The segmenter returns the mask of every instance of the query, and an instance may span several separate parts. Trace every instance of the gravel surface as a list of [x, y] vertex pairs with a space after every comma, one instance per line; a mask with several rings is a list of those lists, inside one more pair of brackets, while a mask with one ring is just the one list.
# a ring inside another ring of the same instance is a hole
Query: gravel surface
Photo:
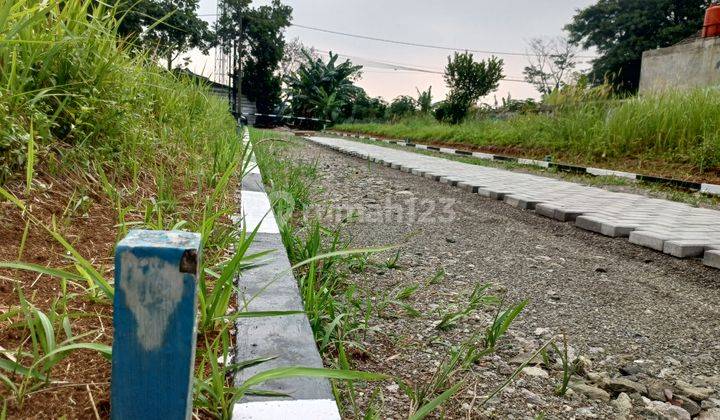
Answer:
[[[304, 142], [292, 152], [294, 158], [317, 162], [322, 190], [315, 209], [331, 209], [323, 215], [328, 224], [353, 211], [360, 217], [348, 228], [355, 247], [402, 244], [397, 268], [386, 267], [389, 255], [375, 256], [366, 271], [351, 275], [349, 281], [358, 285], [380, 308], [406, 286], [419, 285], [418, 290], [403, 302], [421, 314], [415, 318], [398, 303], [390, 303], [370, 318], [372, 329], [363, 342], [368, 355], [356, 359], [356, 368], [397, 375], [416, 385], [428, 383], [449, 350], [475, 333], [483, 334], [496, 309], [485, 306], [459, 321], [456, 327], [444, 332], [435, 328], [444, 314], [465, 306], [475, 284], [492, 283], [492, 293], [513, 304], [527, 298], [530, 302], [501, 341], [495, 354], [487, 357], [466, 372], [458, 372], [453, 380], [463, 380], [466, 386], [445, 407], [445, 418], [526, 418], [543, 414], [547, 418], [686, 418], [697, 413], [712, 419], [720, 418], [720, 273], [694, 260], [680, 260], [615, 239], [603, 237], [442, 184], [348, 156]], [[482, 406], [482, 400], [512, 374], [522, 356], [539, 348], [548, 338], [565, 332], [573, 359], [580, 358], [582, 366], [565, 398], [554, 395], [562, 372], [554, 365], [528, 369], [498, 395]], [[375, 401], [384, 418], [406, 418], [410, 399], [393, 384], [383, 384], [373, 399], [373, 388], [358, 388], [364, 409]]]

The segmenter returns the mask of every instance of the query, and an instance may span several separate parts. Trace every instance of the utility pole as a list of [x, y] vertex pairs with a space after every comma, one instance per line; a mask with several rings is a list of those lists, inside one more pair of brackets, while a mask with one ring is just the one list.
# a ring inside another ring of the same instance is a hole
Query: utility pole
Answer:
[[242, 16], [241, 14], [239, 17], [239, 27], [240, 31], [237, 39], [232, 42], [232, 68], [230, 96], [231, 104], [231, 110], [235, 118], [238, 119], [242, 116], [242, 98], [241, 94], [242, 74], [243, 35]]
[[238, 79], [239, 79], [237, 87], [237, 97], [239, 102], [238, 105], [238, 118], [242, 118], [242, 71], [243, 37], [243, 24], [242, 13], [239, 17], [240, 37], [238, 51]]

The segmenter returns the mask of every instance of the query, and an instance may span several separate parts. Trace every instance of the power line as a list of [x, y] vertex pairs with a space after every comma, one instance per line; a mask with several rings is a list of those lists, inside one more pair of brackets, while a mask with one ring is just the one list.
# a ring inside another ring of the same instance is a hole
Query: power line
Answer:
[[[451, 51], [464, 51], [485, 54], [505, 55], [514, 56], [534, 56], [534, 54], [528, 53], [482, 50], [466, 48], [458, 48], [435, 45], [388, 39], [356, 34], [348, 33], [326, 29], [298, 24], [290, 24], [292, 26], [304, 29], [327, 33], [344, 36], [394, 44], [417, 47], [436, 49]], [[577, 58], [592, 59], [597, 58], [593, 56], [579, 56], [578, 54]]]
[[[366, 58], [366, 57], [355, 56], [337, 53], [337, 55], [344, 58], [355, 59], [371, 64], [362, 66], [366, 67], [384, 69], [388, 69], [396, 71], [400, 71], [417, 72], [444, 75], [443, 71], [432, 69], [422, 68], [409, 64], [405, 64], [394, 62], [382, 61], [375, 59]], [[500, 79], [503, 81], [525, 83], [530, 83], [525, 80], [511, 77]], [[315, 51], [326, 54], [330, 51], [326, 51], [315, 49]]]
[[[389, 39], [357, 34], [349, 33], [295, 23], [291, 23], [290, 26], [303, 29], [343, 36], [393, 44], [400, 45], [449, 51], [464, 51], [482, 54], [489, 54], [511, 56], [531, 57], [536, 55], [531, 53], [485, 50], [466, 48], [459, 48], [413, 42]], [[598, 57], [593, 56], [577, 55], [576, 58], [587, 59], [594, 59]], [[218, 16], [217, 14], [205, 14], [197, 16], [204, 17]]]

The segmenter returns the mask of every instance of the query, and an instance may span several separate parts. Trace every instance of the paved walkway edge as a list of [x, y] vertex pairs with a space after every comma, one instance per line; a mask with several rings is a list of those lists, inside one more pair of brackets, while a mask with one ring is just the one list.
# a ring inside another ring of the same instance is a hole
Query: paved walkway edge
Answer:
[[542, 216], [565, 222], [573, 222], [577, 227], [612, 237], [627, 237], [630, 242], [680, 258], [703, 258], [703, 262], [707, 267], [720, 268], [720, 212], [714, 210], [693, 208], [685, 204], [649, 198], [638, 195], [612, 192], [535, 175], [522, 174], [495, 168], [488, 168], [435, 157], [352, 141], [328, 137], [304, 137], [309, 141], [352, 156], [461, 188], [488, 198], [499, 200], [518, 208], [533, 211]]
[[[303, 304], [268, 196], [265, 192], [260, 172], [250, 150], [251, 169], [243, 179], [240, 190], [241, 214], [236, 217], [246, 231], [251, 232], [257, 228], [257, 234], [247, 253], [253, 254], [265, 251], [273, 251], [257, 266], [244, 272], [236, 279], [238, 305], [248, 302], [247, 311], [304, 311]], [[307, 316], [303, 313], [289, 316], [238, 319], [235, 324], [237, 329], [235, 363], [263, 357], [276, 357], [269, 361], [240, 371], [236, 374], [235, 382], [238, 386], [248, 378], [258, 373], [272, 368], [297, 366], [319, 368], [323, 366]], [[247, 396], [234, 407], [233, 419], [250, 419], [311, 418], [321, 420], [335, 420], [341, 418], [328, 379], [299, 377], [266, 382], [255, 388], [284, 394], [290, 397]], [[244, 144], [250, 145], [249, 133], [246, 129], [243, 134]]]
[[663, 185], [695, 191], [714, 196], [720, 196], [720, 185], [705, 183], [700, 183], [645, 175], [620, 171], [550, 162], [528, 159], [511, 157], [444, 147], [429, 146], [404, 140], [397, 140], [381, 139], [361, 134], [354, 134], [327, 130], [323, 132], [335, 136], [356, 138], [393, 144], [425, 150], [431, 150], [447, 154], [463, 156], [470, 156], [481, 159], [518, 163], [519, 164], [544, 168], [555, 168], [561, 171], [596, 176], [610, 176]]

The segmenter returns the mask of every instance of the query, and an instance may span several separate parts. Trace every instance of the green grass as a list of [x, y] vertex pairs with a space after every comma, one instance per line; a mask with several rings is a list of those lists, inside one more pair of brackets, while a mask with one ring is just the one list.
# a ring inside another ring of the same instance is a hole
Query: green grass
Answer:
[[[73, 1], [0, 0], [0, 202], [10, 203], [1, 209], [0, 217], [13, 216], [23, 221], [22, 237], [7, 238], [17, 260], [0, 262], [1, 282], [9, 281], [18, 300], [0, 314], [0, 329], [12, 329], [15, 340], [0, 346], [0, 417], [22, 417], [42, 410], [24, 397], [30, 392], [56, 392], [46, 385], [65, 381], [66, 359], [75, 367], [88, 360], [74, 358], [91, 350], [110, 358], [112, 336], [103, 326], [110, 316], [115, 285], [107, 273], [112, 272], [112, 257], [78, 241], [77, 220], [107, 223], [115, 235], [107, 236], [111, 246], [132, 228], [185, 230], [202, 233], [202, 261], [198, 286], [199, 329], [194, 399], [196, 417], [231, 418], [234, 403], [267, 379], [304, 375], [375, 381], [383, 376], [345, 370], [310, 370], [299, 368], [269, 369], [236, 388], [233, 372], [265, 360], [221, 364], [217, 357], [227, 356], [233, 346], [232, 329], [236, 317], [283, 316], [288, 313], [250, 313], [235, 304], [235, 274], [252, 266], [261, 255], [246, 253], [255, 232], [239, 232], [228, 217], [238, 210], [234, 191], [247, 163], [247, 154], [226, 103], [197, 82], [167, 72], [143, 54], [129, 51], [131, 46], [118, 38], [113, 13], [93, 0]], [[28, 240], [38, 245], [38, 235], [45, 239], [48, 248], [59, 251], [58, 263], [32, 264], [23, 261]], [[35, 282], [60, 286], [61, 296], [43, 300]], [[48, 200], [61, 200], [62, 212], [50, 217], [36, 211]], [[75, 375], [72, 379], [89, 383], [99, 380]], [[97, 221], [94, 211], [100, 208], [109, 212]], [[110, 382], [109, 364], [100, 381]], [[82, 333], [76, 333], [79, 319], [85, 321]], [[29, 271], [37, 281], [24, 281]], [[59, 410], [53, 415], [73, 417]], [[82, 307], [82, 313], [69, 309]]]
[[720, 115], [714, 111], [720, 107], [720, 96], [715, 88], [685, 92], [671, 92], [650, 96], [635, 97], [620, 101], [589, 102], [559, 106], [552, 114], [518, 115], [507, 120], [487, 119], [470, 119], [459, 125], [439, 124], [431, 118], [411, 118], [392, 124], [350, 124], [337, 126], [337, 130], [372, 134], [380, 136], [418, 141], [434, 141], [483, 147], [511, 148], [516, 153], [539, 157], [549, 154], [571, 163], [590, 163], [621, 168], [682, 168], [689, 174], [698, 175], [720, 171]]
[[[191, 160], [213, 155], [206, 172], [218, 173], [232, 156], [224, 156], [217, 146], [232, 136], [232, 120], [225, 111], [227, 106], [220, 101], [209, 98], [209, 91], [193, 82], [170, 74], [143, 55], [129, 54], [130, 46], [118, 41], [112, 13], [105, 7], [90, 7], [98, 3], [90, 0], [72, 2], [19, 0], [1, 0], [0, 5], [0, 138], [0, 185], [25, 168], [28, 188], [34, 171], [41, 169], [61, 174], [79, 167], [93, 172], [92, 163], [114, 176], [127, 175], [136, 180], [152, 164], [165, 165], [164, 160], [177, 159], [179, 153]], [[197, 153], [208, 149], [215, 149], [213, 153]]]

